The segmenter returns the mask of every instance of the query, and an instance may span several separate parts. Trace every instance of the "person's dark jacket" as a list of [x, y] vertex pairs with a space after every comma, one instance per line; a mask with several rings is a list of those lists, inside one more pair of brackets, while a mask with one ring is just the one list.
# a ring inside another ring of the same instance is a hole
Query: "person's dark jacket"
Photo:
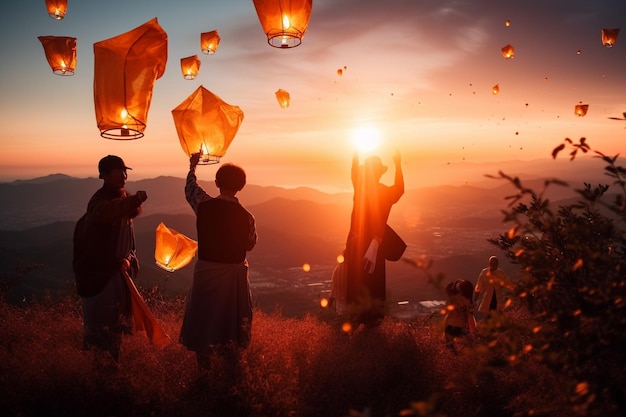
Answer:
[[125, 190], [109, 186], [106, 184], [93, 195], [88, 204], [87, 211], [78, 221], [74, 231], [73, 266], [78, 294], [83, 297], [90, 297], [96, 295], [102, 291], [110, 279], [120, 268], [122, 259], [116, 254], [121, 224], [137, 216], [140, 210], [141, 201], [134, 195], [126, 196]]

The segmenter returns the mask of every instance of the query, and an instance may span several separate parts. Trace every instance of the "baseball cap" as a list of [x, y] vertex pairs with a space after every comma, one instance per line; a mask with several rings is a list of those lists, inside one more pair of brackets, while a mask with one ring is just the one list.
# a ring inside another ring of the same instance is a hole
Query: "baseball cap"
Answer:
[[107, 174], [113, 170], [116, 169], [128, 170], [132, 170], [132, 168], [126, 166], [124, 162], [120, 157], [113, 155], [107, 155], [100, 160], [98, 164], [98, 168], [99, 172], [101, 178], [103, 174]]

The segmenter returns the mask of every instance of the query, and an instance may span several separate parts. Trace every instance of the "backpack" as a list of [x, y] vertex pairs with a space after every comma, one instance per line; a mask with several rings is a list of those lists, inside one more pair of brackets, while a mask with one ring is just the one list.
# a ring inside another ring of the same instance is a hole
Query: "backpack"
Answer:
[[77, 291], [78, 295], [82, 297], [89, 297], [94, 296], [101, 292], [108, 282], [114, 270], [119, 266], [105, 261], [103, 249], [103, 242], [107, 240], [108, 230], [104, 227], [90, 223], [87, 218], [87, 212], [80, 217], [75, 226], [73, 234], [73, 251], [72, 266], [75, 278]]

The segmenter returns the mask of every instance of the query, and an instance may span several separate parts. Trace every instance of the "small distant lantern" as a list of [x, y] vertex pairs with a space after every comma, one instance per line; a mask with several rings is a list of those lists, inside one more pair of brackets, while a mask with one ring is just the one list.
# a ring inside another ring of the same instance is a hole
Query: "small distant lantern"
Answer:
[[220, 158], [224, 156], [235, 136], [244, 118], [243, 111], [237, 106], [231, 105], [225, 102], [219, 97], [208, 90], [201, 85], [185, 100], [172, 110], [172, 114], [181, 146], [184, 152], [189, 156], [194, 153], [201, 152], [199, 164], [204, 165], [219, 163]]
[[198, 246], [196, 241], [173, 229], [169, 228], [162, 221], [156, 228], [155, 262], [158, 266], [168, 271], [173, 272], [186, 266], [192, 261], [195, 256]]
[[106, 139], [129, 140], [143, 137], [155, 81], [164, 74], [167, 60], [167, 35], [155, 18], [130, 31], [107, 40], [94, 43], [94, 96], [96, 117], [101, 136]]
[[575, 106], [575, 112], [576, 116], [581, 117], [585, 116], [587, 113], [589, 105], [587, 104], [582, 104], [582, 102], [578, 102], [580, 103]]
[[619, 28], [611, 29], [604, 29], [603, 27], [602, 32], [602, 44], [608, 48], [612, 47], [615, 43], [620, 30]]
[[209, 55], [213, 54], [217, 51], [221, 39], [219, 35], [217, 30], [201, 33], [201, 37], [200, 41], [202, 53]]
[[288, 48], [295, 47], [300, 45], [307, 29], [312, 7], [312, 0], [253, 0], [259, 20], [270, 45], [277, 48]]
[[45, 52], [46, 58], [54, 74], [66, 76], [74, 75], [74, 73], [77, 63], [77, 42], [76, 38], [70, 37], [40, 36], [38, 38], [42, 44]]
[[275, 94], [280, 107], [285, 108], [289, 107], [290, 101], [290, 96], [288, 92], [282, 89], [278, 89]]
[[195, 79], [199, 71], [201, 64], [201, 62], [197, 55], [193, 55], [185, 58], [181, 58], [181, 69], [183, 77], [188, 80], [192, 80]]
[[505, 22], [505, 26], [508, 27], [511, 25], [511, 22], [508, 18]]
[[46, 5], [48, 13], [50, 17], [56, 20], [62, 20], [67, 12], [67, 0], [46, 0]]
[[514, 47], [510, 44], [507, 45], [501, 49], [502, 54], [505, 59], [509, 59], [514, 58]]
[[343, 71], [341, 68], [337, 70], [337, 74], [340, 78], [343, 74]]
[[492, 87], [492, 93], [493, 95], [497, 95], [500, 91], [500, 89], [499, 84], [497, 84]]

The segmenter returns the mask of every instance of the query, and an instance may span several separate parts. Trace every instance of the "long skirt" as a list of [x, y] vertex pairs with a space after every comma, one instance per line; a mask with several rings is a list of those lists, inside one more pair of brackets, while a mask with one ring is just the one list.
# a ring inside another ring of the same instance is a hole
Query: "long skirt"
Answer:
[[186, 309], [180, 335], [179, 342], [192, 351], [199, 352], [205, 352], [218, 345], [228, 345], [233, 343], [241, 347], [246, 347], [250, 341], [252, 316], [252, 304], [249, 280], [249, 270], [247, 261], [237, 264], [227, 264], [198, 260], [195, 266], [192, 284], [186, 300]]

